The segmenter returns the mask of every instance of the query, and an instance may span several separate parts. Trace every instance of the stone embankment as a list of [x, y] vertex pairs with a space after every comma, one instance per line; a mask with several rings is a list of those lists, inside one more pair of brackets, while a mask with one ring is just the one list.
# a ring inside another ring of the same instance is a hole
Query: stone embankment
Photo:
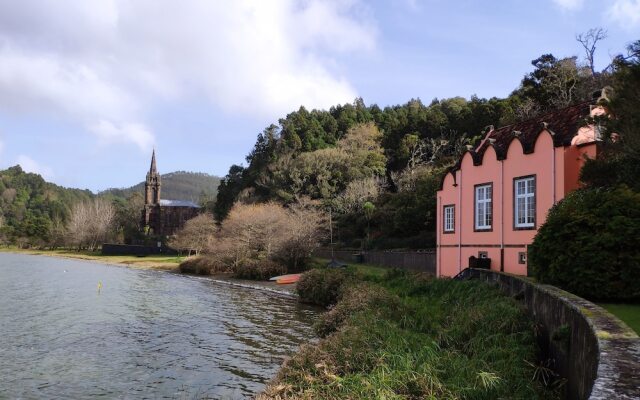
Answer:
[[566, 398], [579, 400], [624, 399], [640, 399], [640, 337], [620, 320], [602, 308], [584, 299], [552, 286], [534, 283], [528, 279], [488, 270], [471, 269], [465, 274], [466, 278], [477, 279], [498, 285], [503, 291], [522, 302], [535, 322], [538, 336], [550, 366], [565, 380]]

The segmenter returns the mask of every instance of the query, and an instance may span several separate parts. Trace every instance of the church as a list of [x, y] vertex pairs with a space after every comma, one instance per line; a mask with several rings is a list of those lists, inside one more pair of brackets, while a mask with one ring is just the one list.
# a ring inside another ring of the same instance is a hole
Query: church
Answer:
[[172, 200], [161, 199], [161, 177], [157, 170], [156, 163], [155, 150], [153, 150], [150, 169], [146, 176], [145, 189], [145, 203], [142, 218], [142, 225], [149, 235], [165, 236], [170, 236], [176, 233], [179, 229], [183, 227], [186, 221], [198, 215], [200, 207], [192, 201]]

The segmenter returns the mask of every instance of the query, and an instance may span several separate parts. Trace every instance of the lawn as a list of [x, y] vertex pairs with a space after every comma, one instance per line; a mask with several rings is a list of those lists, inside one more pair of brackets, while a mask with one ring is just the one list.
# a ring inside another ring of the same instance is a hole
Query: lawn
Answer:
[[151, 255], [142, 257], [130, 255], [115, 256], [109, 255], [104, 255], [99, 252], [68, 250], [69, 249], [48, 250], [21, 249], [13, 247], [6, 248], [0, 248], [1, 251], [24, 254], [48, 256], [86, 260], [102, 262], [112, 264], [126, 265], [134, 268], [147, 269], [175, 270], [183, 259], [182, 257], [163, 255]]
[[602, 307], [619, 318], [638, 334], [640, 335], [640, 304], [598, 304]]

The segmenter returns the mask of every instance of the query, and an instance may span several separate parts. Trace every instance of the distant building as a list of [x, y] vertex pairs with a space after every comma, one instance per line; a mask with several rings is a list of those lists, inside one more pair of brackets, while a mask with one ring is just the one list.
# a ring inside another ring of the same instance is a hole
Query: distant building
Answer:
[[178, 230], [183, 227], [186, 221], [198, 215], [199, 211], [199, 206], [191, 201], [161, 199], [161, 177], [157, 170], [156, 164], [155, 149], [152, 156], [150, 169], [146, 176], [145, 191], [145, 203], [142, 217], [143, 221], [143, 226], [148, 229], [149, 234], [164, 236], [169, 236], [174, 234]]
[[[550, 208], [573, 190], [579, 188], [579, 172], [587, 157], [595, 158], [600, 137], [599, 127], [589, 119], [607, 113], [600, 101], [607, 101], [604, 95], [595, 104], [584, 102], [540, 116], [534, 119], [496, 129], [491, 128], [479, 145], [467, 151], [445, 177], [437, 194], [437, 276], [454, 276], [471, 264], [487, 266], [493, 270], [522, 275], [528, 275], [527, 250]], [[478, 258], [489, 259], [477, 263]]]

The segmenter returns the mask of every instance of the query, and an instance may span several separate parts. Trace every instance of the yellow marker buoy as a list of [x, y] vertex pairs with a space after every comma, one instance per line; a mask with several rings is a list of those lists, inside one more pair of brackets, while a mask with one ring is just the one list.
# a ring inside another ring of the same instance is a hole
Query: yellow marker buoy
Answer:
[[100, 281], [99, 281], [97, 286], [97, 290], [98, 294], [100, 294], [102, 286], [102, 282]]

